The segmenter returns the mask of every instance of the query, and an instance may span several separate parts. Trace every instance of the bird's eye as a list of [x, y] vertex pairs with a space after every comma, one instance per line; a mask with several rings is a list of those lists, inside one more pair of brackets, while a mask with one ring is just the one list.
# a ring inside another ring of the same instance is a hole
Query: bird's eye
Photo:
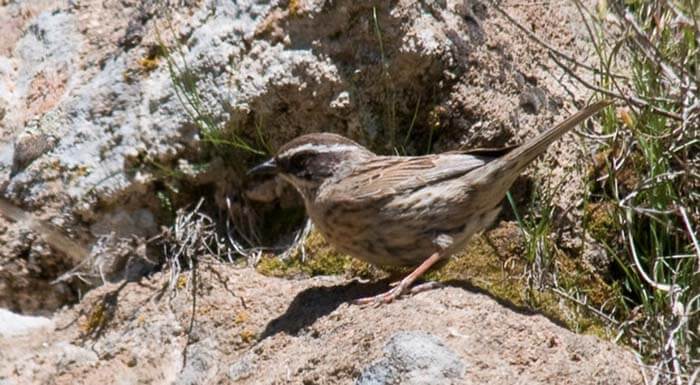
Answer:
[[296, 175], [302, 177], [308, 172], [307, 168], [310, 161], [310, 154], [304, 152], [296, 154], [289, 158], [286, 167], [288, 173]]
[[304, 151], [295, 153], [290, 156], [283, 156], [278, 162], [285, 173], [296, 176], [298, 178], [308, 180], [319, 180], [328, 177], [331, 173], [330, 166], [332, 162], [331, 154], [325, 153], [319, 153], [315, 151]]

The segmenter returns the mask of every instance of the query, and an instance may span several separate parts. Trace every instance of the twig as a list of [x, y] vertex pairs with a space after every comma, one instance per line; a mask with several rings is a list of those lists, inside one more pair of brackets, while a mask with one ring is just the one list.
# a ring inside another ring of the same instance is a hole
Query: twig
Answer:
[[700, 273], [700, 245], [690, 222], [684, 207], [680, 206], [678, 209], [682, 217], [687, 230], [690, 237], [694, 246], [698, 260], [698, 270]]
[[590, 83], [579, 76], [570, 68], [557, 59], [554, 55], [550, 53], [550, 56], [555, 63], [570, 75], [586, 87], [594, 91], [599, 92], [605, 95], [626, 101], [631, 104], [639, 108], [644, 107], [648, 108], [660, 114], [676, 120], [682, 121], [681, 115], [662, 109], [635, 96], [625, 95], [608, 90]]
[[[676, 86], [681, 86], [681, 76], [675, 73], [666, 62], [662, 58], [662, 54], [658, 49], [648, 38], [646, 34], [642, 31], [640, 26], [636, 22], [631, 14], [627, 11], [624, 15], [624, 20], [627, 21], [635, 32], [638, 38], [637, 43], [642, 52], [650, 61], [659, 66], [669, 79], [676, 83]], [[654, 51], [654, 54], [648, 51], [650, 50]], [[679, 69], [684, 72], [682, 68]]]
[[305, 242], [313, 228], [313, 222], [309, 219], [307, 219], [302, 229], [296, 232], [294, 239], [292, 242], [291, 246], [288, 247], [280, 257], [281, 259], [285, 259], [289, 257], [293, 254], [298, 250], [302, 252], [301, 259], [303, 263], [306, 259], [306, 253]]
[[186, 368], [188, 349], [191, 343], [192, 333], [194, 327], [196, 315], [197, 291], [197, 257], [191, 259], [192, 263], [192, 305], [192, 313], [190, 318], [190, 322], [188, 327], [186, 343], [183, 349], [182, 366], [182, 371]]
[[688, 385], [695, 385], [697, 380], [700, 376], [700, 367], [698, 367], [694, 370], [693, 374], [690, 377], [688, 383]]
[[620, 326], [620, 322], [614, 319], [600, 310], [570, 295], [556, 287], [552, 287], [551, 290], [555, 293], [559, 295], [584, 307], [595, 314], [604, 319], [608, 322], [616, 326]]

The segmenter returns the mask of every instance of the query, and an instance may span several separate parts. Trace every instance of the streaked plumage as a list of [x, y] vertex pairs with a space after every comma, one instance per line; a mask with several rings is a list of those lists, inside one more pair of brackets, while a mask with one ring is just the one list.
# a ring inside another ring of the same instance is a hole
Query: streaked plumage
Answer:
[[[437, 259], [449, 256], [464, 246], [471, 236], [489, 225], [496, 217], [505, 194], [522, 170], [554, 141], [567, 131], [610, 103], [604, 101], [591, 105], [549, 130], [519, 146], [503, 150], [454, 152], [413, 157], [397, 156], [378, 156], [355, 142], [338, 135], [325, 133], [309, 134], [296, 138], [282, 147], [274, 158], [251, 171], [275, 171], [297, 188], [304, 200], [307, 212], [321, 233], [339, 250], [371, 264], [417, 266], [433, 255]], [[386, 300], [394, 299], [400, 290]]]

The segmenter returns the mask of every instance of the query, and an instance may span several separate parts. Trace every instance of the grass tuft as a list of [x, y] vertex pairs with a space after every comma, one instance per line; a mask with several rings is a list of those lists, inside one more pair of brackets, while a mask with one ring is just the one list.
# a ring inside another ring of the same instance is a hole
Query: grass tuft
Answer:
[[[605, 215], [590, 218], [595, 226], [590, 234], [606, 246], [616, 265], [621, 291], [621, 308], [617, 313], [622, 338], [636, 348], [649, 367], [646, 374], [649, 384], [687, 383], [692, 376], [697, 377], [700, 364], [700, 250], [696, 240], [700, 218], [700, 197], [697, 193], [700, 182], [700, 93], [700, 31], [699, 27], [700, 5], [697, 0], [682, 0], [665, 2], [631, 1], [600, 11], [598, 15], [588, 15], [580, 2], [576, 2], [597, 50], [599, 61], [598, 79], [602, 89], [595, 90], [618, 98], [622, 107], [602, 121], [604, 171], [588, 184], [593, 187], [590, 199], [596, 206], [605, 208]], [[628, 68], [627, 78], [615, 77], [612, 73], [624, 73]], [[608, 14], [616, 16], [613, 20], [597, 16]]]

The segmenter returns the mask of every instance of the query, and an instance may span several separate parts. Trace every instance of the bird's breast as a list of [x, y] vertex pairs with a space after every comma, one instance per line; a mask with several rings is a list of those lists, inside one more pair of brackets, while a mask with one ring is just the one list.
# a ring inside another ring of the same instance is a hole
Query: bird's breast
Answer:
[[436, 252], [442, 252], [446, 257], [463, 247], [471, 236], [485, 227], [495, 218], [496, 213], [480, 210], [465, 210], [465, 205], [453, 200], [455, 196], [464, 196], [464, 193], [458, 194], [445, 193], [441, 188], [452, 188], [450, 187], [430, 188], [408, 194], [397, 194], [382, 200], [369, 200], [365, 204], [347, 203], [342, 200], [322, 200], [314, 202], [307, 202], [307, 212], [321, 234], [339, 251], [375, 265], [400, 266], [416, 266]]

